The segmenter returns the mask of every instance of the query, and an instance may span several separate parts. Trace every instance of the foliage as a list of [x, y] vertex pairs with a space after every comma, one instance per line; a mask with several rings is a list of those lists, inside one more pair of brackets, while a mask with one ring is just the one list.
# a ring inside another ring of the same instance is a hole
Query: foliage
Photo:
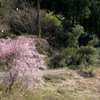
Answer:
[[[58, 0], [60, 1], [56, 0], [55, 1], [51, 0], [45, 0], [47, 1], [42, 1], [41, 3], [41, 7], [44, 8], [49, 9], [51, 11], [55, 11], [53, 12], [60, 13], [61, 12], [65, 17], [66, 18], [65, 22], [68, 23], [65, 28], [69, 27], [70, 26], [72, 25], [70, 24], [77, 24], [81, 22], [82, 20], [83, 22], [83, 19], [89, 18], [91, 11], [90, 9], [91, 5], [91, 0], [90, 1], [88, 0], [83, 1], [85, 0]], [[45, 4], [49, 4], [49, 6], [47, 5]]]
[[[95, 0], [79, 0], [58, 0], [60, 1], [54, 0], [56, 1], [50, 0], [52, 1], [48, 0], [44, 1], [44, 0], [42, 2], [40, 1], [41, 6], [40, 15], [40, 25], [42, 37], [48, 37], [48, 39], [49, 43], [54, 44], [55, 44], [54, 46], [58, 45], [58, 47], [60, 43], [60, 46], [69, 47], [67, 46], [78, 48], [78, 46], [85, 45], [87, 45], [88, 41], [91, 39], [90, 35], [93, 34], [97, 34], [98, 37], [99, 35], [100, 17], [97, 17], [100, 15], [99, 13], [100, 9], [99, 5], [99, 1]], [[6, 23], [7, 22], [10, 27], [10, 30], [12, 33], [16, 33], [17, 35], [26, 34], [24, 33], [31, 34], [36, 34], [37, 32], [37, 11], [33, 8], [36, 8], [32, 5], [37, 4], [37, 1], [33, 0], [24, 0], [26, 1], [20, 0], [12, 1], [14, 0], [12, 0], [8, 0], [4, 2], [7, 4], [8, 9], [5, 10], [7, 10], [5, 18], [4, 18]], [[83, 38], [82, 35], [83, 34], [79, 35], [80, 34], [80, 30], [82, 31], [84, 28], [84, 32], [91, 33], [86, 35], [87, 34], [83, 33], [87, 36]], [[78, 28], [75, 30], [73, 28], [74, 25], [74, 28]], [[47, 10], [48, 13], [46, 13], [46, 11]], [[15, 9], [18, 8], [18, 10]], [[45, 9], [46, 7], [46, 10], [44, 10]], [[81, 28], [84, 27], [83, 29]], [[13, 4], [13, 8], [12, 6]], [[60, 5], [62, 6], [59, 6]]]
[[[62, 30], [63, 26], [62, 27], [63, 15], [59, 14], [55, 15], [54, 12], [50, 12], [45, 14], [45, 17], [43, 18], [43, 21], [44, 21], [44, 25], [42, 26], [42, 29], [44, 27], [46, 28], [46, 31], [47, 33], [55, 33], [55, 34], [52, 34], [52, 35], [56, 36], [56, 34], [58, 32]], [[56, 32], [56, 33], [55, 33]]]
[[89, 55], [93, 56], [94, 55], [98, 55], [98, 54], [97, 50], [93, 47], [89, 46], [84, 46], [80, 47], [77, 51], [77, 53], [83, 56], [85, 55]]
[[99, 44], [99, 40], [97, 36], [93, 36], [93, 39], [90, 41], [88, 43], [89, 46], [94, 46]]
[[68, 46], [69, 47], [79, 48], [78, 47], [79, 45], [78, 40], [80, 36], [85, 34], [84, 29], [81, 25], [74, 25], [76, 26], [72, 28], [72, 32], [61, 33], [60, 35], [60, 39], [63, 41], [64, 45]]
[[78, 25], [77, 25], [73, 28], [72, 29], [72, 34], [70, 34], [70, 36], [68, 37], [70, 37], [68, 41], [69, 41], [69, 42], [68, 46], [73, 47], [78, 47], [79, 43], [78, 42], [79, 37], [83, 34], [84, 34], [84, 28], [82, 26]]
[[91, 76], [94, 69], [95, 68], [99, 65], [98, 64], [99, 61], [97, 57], [98, 57], [98, 53], [97, 49], [91, 46], [84, 46], [80, 47], [77, 51], [77, 54], [80, 54], [81, 56], [82, 59], [83, 57], [82, 61], [83, 59], [82, 63], [86, 65], [85, 66], [88, 70], [89, 68], [89, 74], [90, 72]]
[[[43, 0], [41, 3], [41, 7], [42, 9], [46, 9], [52, 11], [54, 11], [56, 13], [61, 13], [65, 16], [65, 20], [63, 22], [64, 26], [64, 30], [68, 31], [67, 30], [73, 25], [76, 24], [80, 24], [86, 29], [84, 30], [94, 34], [97, 34], [99, 37], [100, 39], [100, 33], [99, 35], [100, 31], [100, 1], [98, 0], [84, 0], [86, 1], [82, 0], [58, 0], [60, 1], [56, 0], [55, 1], [53, 0]], [[34, 1], [36, 0], [32, 0]]]
[[49, 44], [46, 40], [42, 38], [35, 39], [36, 43], [37, 41], [36, 47], [39, 53], [42, 54], [46, 55], [48, 53], [46, 51], [50, 50], [49, 49]]
[[96, 48], [98, 52], [100, 58], [100, 47], [99, 47], [97, 48]]
[[48, 67], [51, 68], [55, 68], [66, 67], [67, 65], [74, 64], [72, 65], [76, 64], [77, 59], [76, 55], [75, 51], [76, 52], [74, 48], [66, 47], [68, 48], [63, 49], [57, 53], [54, 52], [50, 58], [49, 57], [48, 63]]
[[7, 39], [0, 39], [0, 60], [1, 64], [3, 61], [7, 66], [7, 72], [8, 76], [6, 77], [5, 78], [5, 82], [8, 82], [9, 84], [9, 88], [6, 89], [11, 91], [12, 87], [14, 83], [14, 82], [21, 83], [22, 83], [22, 87], [27, 86], [28, 88], [28, 89], [32, 90], [32, 88], [36, 81], [37, 82], [38, 82], [42, 84], [43, 82], [41, 78], [42, 72], [40, 69], [41, 68], [45, 69], [47, 67], [44, 64], [43, 58], [46, 56], [43, 55], [38, 53], [38, 51], [36, 49], [35, 44], [36, 44], [34, 40], [35, 39], [27, 38], [19, 36], [17, 40], [12, 40], [8, 37]]
[[98, 35], [100, 39], [100, 33], [99, 35], [100, 31], [100, 1], [98, 0], [91, 0], [91, 8], [90, 6], [91, 13], [88, 19], [84, 19], [82, 23], [80, 23], [84, 26], [85, 30], [86, 30], [92, 33], [97, 35], [97, 37]]
[[9, 37], [13, 39], [16, 39], [18, 37], [16, 35], [11, 33], [12, 32], [6, 31], [4, 31], [1, 35], [0, 33], [0, 38], [5, 38]]
[[46, 13], [45, 17], [43, 18], [45, 23], [50, 23], [50, 21], [53, 26], [62, 27], [62, 23], [61, 25], [62, 22], [61, 21], [63, 20], [63, 16], [60, 14], [55, 15], [54, 12], [48, 12], [50, 13]]
[[[40, 3], [41, 4], [40, 7], [42, 9], [50, 10], [51, 12], [54, 12], [56, 15], [59, 14], [59, 13], [63, 15], [65, 19], [63, 20], [63, 27], [65, 31], [68, 31], [68, 29], [71, 29], [71, 28], [73, 25], [77, 25], [78, 24], [82, 25], [85, 29], [85, 31], [90, 33], [97, 34], [99, 37], [100, 38], [100, 34], [99, 34], [100, 33], [100, 17], [99, 16], [100, 16], [99, 12], [100, 13], [100, 3], [99, 0], [85, 0], [85, 1], [84, 0], [60, 0], [58, 1], [58, 0], [56, 0], [54, 1], [54, 0], [47, 0], [45, 1], [45, 0], [40, 1]], [[49, 30], [50, 28], [48, 27], [48, 30], [47, 29], [46, 25], [43, 24], [40, 24], [43, 25], [42, 27], [42, 30], [41, 31], [42, 31], [42, 35], [44, 33], [46, 34], [46, 32], [48, 33], [50, 30]], [[18, 4], [16, 4], [17, 3], [17, 1], [19, 1], [19, 0], [17, 0], [16, 2], [13, 1], [13, 0], [7, 0], [7, 1], [11, 1], [10, 4], [11, 5], [11, 3], [12, 3], [12, 5], [14, 5], [14, 10], [16, 7], [19, 7], [20, 4], [18, 5]], [[30, 4], [32, 4], [33, 2], [34, 6], [37, 6], [37, 0], [24, 0]], [[21, 8], [25, 8], [25, 7], [21, 7]], [[23, 0], [21, 0], [21, 3]], [[14, 2], [13, 4], [12, 2]], [[16, 5], [14, 5], [15, 3]], [[59, 5], [61, 5], [59, 6]], [[45, 31], [47, 31], [45, 32]], [[22, 5], [21, 5], [22, 6]], [[28, 6], [27, 7], [28, 7]], [[48, 31], [49, 30], [49, 31]]]

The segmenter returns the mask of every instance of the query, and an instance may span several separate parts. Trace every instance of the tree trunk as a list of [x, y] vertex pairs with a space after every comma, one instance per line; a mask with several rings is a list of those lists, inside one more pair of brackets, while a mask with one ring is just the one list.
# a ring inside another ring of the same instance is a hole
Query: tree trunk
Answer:
[[40, 22], [40, 2], [41, 1], [37, 0], [37, 9], [38, 7], [37, 12], [37, 20], [38, 26], [37, 31], [38, 29], [37, 33], [39, 37], [41, 37], [41, 33]]

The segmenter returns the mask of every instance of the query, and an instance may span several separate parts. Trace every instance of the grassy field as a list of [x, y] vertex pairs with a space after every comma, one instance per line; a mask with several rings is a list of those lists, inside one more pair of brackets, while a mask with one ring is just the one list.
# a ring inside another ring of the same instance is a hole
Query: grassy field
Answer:
[[44, 82], [43, 86], [38, 85], [38, 84], [34, 87], [34, 91], [33, 92], [29, 91], [22, 90], [16, 85], [15, 84], [11, 93], [9, 92], [6, 93], [5, 90], [6, 90], [6, 86], [2, 85], [0, 85], [0, 100], [100, 100], [100, 72], [95, 71], [95, 76], [93, 77], [85, 77], [78, 74], [78, 70], [76, 71], [70, 69], [66, 69], [68, 70], [65, 74], [53, 75], [46, 75], [43, 77], [44, 81]]

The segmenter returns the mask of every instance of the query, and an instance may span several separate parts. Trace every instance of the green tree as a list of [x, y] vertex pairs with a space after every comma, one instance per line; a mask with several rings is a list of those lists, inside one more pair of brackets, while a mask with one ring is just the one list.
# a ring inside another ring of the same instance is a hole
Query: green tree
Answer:
[[[100, 0], [42, 0], [41, 3], [41, 7], [42, 9], [46, 9], [52, 11], [54, 11], [56, 14], [61, 13], [62, 13], [65, 18], [65, 20], [63, 22], [64, 29], [65, 31], [71, 29], [71, 28], [74, 24], [78, 24], [82, 25], [85, 29], [85, 31], [96, 34], [99, 36], [100, 39], [100, 33], [99, 35], [100, 31]], [[29, 0], [34, 2], [37, 0]]]
[[89, 46], [84, 46], [80, 47], [77, 51], [77, 55], [78, 53], [81, 57], [82, 59], [83, 57], [82, 62], [85, 66], [88, 71], [88, 72], [91, 76], [93, 73], [94, 68], [96, 68], [98, 64], [98, 58], [97, 60], [98, 54], [98, 52], [96, 48]]
[[89, 46], [93, 46], [93, 47], [99, 44], [99, 40], [97, 36], [94, 35], [92, 40], [89, 41], [87, 45]]
[[46, 29], [46, 33], [50, 33], [48, 34], [55, 37], [57, 37], [59, 32], [61, 32], [61, 31], [63, 28], [62, 22], [63, 20], [63, 15], [59, 14], [54, 15], [56, 14], [53, 12], [48, 11], [50, 12], [48, 13], [46, 13], [43, 19], [44, 24], [42, 26], [42, 30], [44, 26]]
[[41, 37], [41, 33], [40, 20], [40, 0], [37, 0], [37, 16], [38, 28], [38, 36]]
[[65, 46], [71, 47], [78, 48], [79, 44], [78, 39], [79, 39], [81, 35], [85, 34], [84, 29], [81, 25], [75, 25], [72, 29], [72, 31], [70, 32], [61, 33], [60, 35], [60, 39], [63, 43]]
[[99, 35], [100, 31], [100, 0], [92, 0], [91, 3], [91, 7], [89, 7], [89, 8], [91, 12], [91, 13], [88, 19], [84, 19], [82, 23], [81, 23], [84, 27], [86, 31], [91, 32], [89, 33], [97, 34], [97, 37], [98, 35], [100, 39], [100, 33]]
[[50, 0], [42, 0], [41, 5], [42, 8], [45, 8], [55, 12], [58, 13], [60, 12], [61, 13], [65, 16], [66, 20], [64, 22], [67, 24], [64, 26], [68, 27], [72, 25], [73, 24], [77, 24], [81, 22], [84, 18], [88, 18], [91, 12], [89, 8], [91, 5], [91, 0], [84, 0], [86, 1], [82, 0], [54, 0], [56, 1]]

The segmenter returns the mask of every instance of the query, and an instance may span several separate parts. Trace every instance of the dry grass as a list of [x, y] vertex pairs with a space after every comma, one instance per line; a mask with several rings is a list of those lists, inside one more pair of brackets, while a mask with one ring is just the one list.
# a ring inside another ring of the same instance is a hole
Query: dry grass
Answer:
[[[82, 77], [75, 71], [70, 70], [65, 74], [64, 74], [53, 76], [54, 75], [50, 76], [47, 76], [46, 79], [47, 79], [46, 82], [46, 87], [47, 89], [51, 89], [53, 92], [55, 89], [55, 92], [60, 94], [61, 95], [65, 98], [65, 95], [68, 95], [70, 98], [70, 95], [73, 99], [71, 100], [81, 100], [79, 99], [84, 100], [99, 100], [100, 98], [100, 87], [99, 89], [100, 83], [100, 73], [98, 73], [98, 77], [96, 74], [94, 77], [90, 78], [91, 77], [87, 78]], [[52, 80], [56, 80], [57, 81], [52, 81]], [[48, 79], [49, 77], [49, 81]]]
[[63, 74], [55, 75], [48, 75], [44, 76], [44, 80], [45, 84], [42, 87], [37, 84], [38, 85], [34, 87], [34, 92], [27, 91], [23, 91], [19, 89], [21, 88], [15, 86], [12, 93], [5, 93], [5, 87], [3, 86], [0, 87], [0, 98], [1, 98], [0, 100], [100, 100], [100, 87], [99, 89], [100, 83], [100, 72], [96, 73], [98, 74], [94, 76], [96, 77], [88, 78], [81, 77], [76, 71], [75, 71], [67, 69], [68, 70], [67, 73]]

